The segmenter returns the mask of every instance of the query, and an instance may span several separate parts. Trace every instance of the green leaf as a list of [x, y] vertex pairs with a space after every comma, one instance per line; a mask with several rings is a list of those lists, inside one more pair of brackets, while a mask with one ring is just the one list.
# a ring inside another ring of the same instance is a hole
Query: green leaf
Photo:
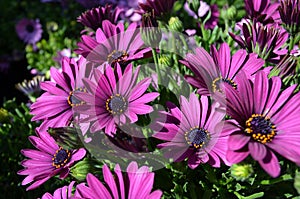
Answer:
[[238, 193], [239, 192], [234, 192], [235, 195], [240, 199], [253, 199], [260, 198], [264, 196], [264, 192], [261, 192], [257, 193], [247, 196], [243, 196]]
[[295, 177], [294, 180], [294, 187], [297, 191], [298, 194], [300, 194], [300, 172], [296, 171]]

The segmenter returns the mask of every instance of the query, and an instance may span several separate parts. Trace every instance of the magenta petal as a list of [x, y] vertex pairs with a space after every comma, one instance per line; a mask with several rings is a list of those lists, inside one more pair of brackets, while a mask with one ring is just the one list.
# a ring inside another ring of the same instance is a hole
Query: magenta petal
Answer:
[[38, 180], [29, 186], [26, 190], [27, 191], [34, 189], [38, 187], [52, 177], [53, 176], [49, 176], [40, 180]]
[[163, 193], [161, 192], [163, 191], [157, 190], [153, 192], [148, 196], [148, 199], [160, 199]]
[[188, 166], [192, 169], [194, 169], [198, 167], [201, 162], [200, 158], [199, 158], [195, 155], [191, 155], [188, 160]]
[[229, 162], [233, 164], [239, 163], [245, 159], [249, 154], [249, 151], [242, 150], [236, 151], [228, 150], [226, 156], [226, 157], [228, 161]]
[[151, 78], [147, 78], [143, 80], [136, 85], [132, 90], [130, 94], [130, 96], [128, 100], [131, 101], [132, 101], [138, 98], [144, 93], [145, 93], [145, 92], [149, 86], [149, 85], [151, 82]]
[[251, 137], [250, 136], [246, 136], [242, 134], [233, 134], [229, 136], [228, 142], [228, 146], [229, 150], [238, 150], [245, 146], [249, 141]]
[[98, 196], [96, 197], [101, 198], [112, 199], [112, 198], [109, 192], [105, 187], [94, 175], [90, 174], [88, 174], [86, 178], [87, 180], [87, 182], [90, 188], [95, 192], [95, 196]]
[[61, 179], [65, 179], [68, 175], [70, 171], [69, 168], [63, 168], [61, 171], [59, 178]]
[[102, 174], [103, 172], [104, 179], [107, 185], [109, 186], [114, 198], [118, 198], [118, 189], [116, 185], [115, 180], [112, 174], [107, 165], [103, 165], [102, 172], [103, 170]]
[[120, 191], [120, 195], [121, 199], [125, 198], [125, 190], [123, 177], [121, 169], [118, 163], [115, 167], [115, 170], [114, 170], [118, 178], [119, 185]]
[[253, 159], [257, 160], [261, 160], [266, 157], [267, 151], [266, 147], [262, 144], [254, 141], [255, 142], [251, 141], [253, 142], [249, 142], [248, 147], [252, 157], [253, 157]]
[[259, 161], [259, 163], [264, 170], [271, 176], [274, 177], [274, 178], [279, 176], [280, 174], [280, 167], [279, 162], [277, 158], [274, 153], [270, 150], [268, 150], [265, 158]]
[[140, 115], [149, 113], [153, 111], [153, 107], [148, 105], [140, 105], [142, 104], [136, 105], [134, 107], [134, 103], [132, 107], [132, 105], [130, 105], [129, 110], [129, 112], [135, 112], [133, 113], [138, 114]]
[[36, 150], [28, 149], [24, 149], [20, 151], [22, 152], [21, 153], [25, 156], [32, 159], [38, 160], [51, 159], [52, 157], [53, 156], [46, 153]]
[[82, 159], [85, 155], [86, 154], [86, 150], [84, 148], [80, 148], [80, 149], [74, 151], [72, 155], [71, 162], [73, 161], [77, 161]]
[[152, 101], [160, 95], [159, 93], [155, 92], [150, 92], [152, 93], [147, 93], [145, 94], [141, 97], [133, 101], [135, 103], [148, 103]]

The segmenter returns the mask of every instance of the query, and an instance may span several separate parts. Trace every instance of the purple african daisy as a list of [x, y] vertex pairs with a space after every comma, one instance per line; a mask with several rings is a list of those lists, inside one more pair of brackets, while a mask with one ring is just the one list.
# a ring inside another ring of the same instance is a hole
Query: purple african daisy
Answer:
[[120, 0], [116, 3], [117, 5], [117, 6], [121, 8], [124, 12], [121, 13], [121, 18], [127, 20], [131, 22], [140, 22], [142, 18], [142, 14], [137, 12], [136, 10], [139, 8], [138, 4], [140, 0]]
[[112, 9], [112, 5], [108, 5], [108, 4], [104, 7], [92, 8], [92, 9], [87, 11], [77, 18], [77, 21], [84, 25], [85, 26], [90, 28], [95, 31], [99, 28], [102, 28], [102, 22], [105, 20], [109, 20], [111, 23], [116, 24], [119, 16], [122, 10], [117, 7], [113, 10]]
[[280, 22], [280, 16], [278, 10], [278, 8], [280, 4], [276, 2], [275, 3], [271, 3], [270, 0], [244, 0], [245, 4], [245, 9], [249, 18], [251, 19], [255, 19], [260, 22], [264, 24], [270, 24], [274, 22]]
[[198, 48], [195, 50], [195, 54], [191, 53], [187, 54], [184, 60], [180, 61], [182, 63], [192, 70], [194, 74], [193, 76], [189, 75], [185, 75], [186, 80], [193, 86], [199, 90], [197, 92], [202, 95], [210, 95], [217, 91], [222, 92], [221, 85], [220, 83], [225, 83], [231, 85], [235, 90], [238, 86], [235, 78], [238, 73], [243, 70], [249, 77], [261, 69], [264, 64], [263, 60], [258, 58], [254, 53], [249, 54], [244, 50], [238, 50], [234, 55], [230, 56], [230, 49], [227, 43], [222, 43], [218, 51], [213, 45], [211, 48], [211, 56], [202, 48]]
[[112, 24], [109, 20], [104, 20], [102, 24], [102, 29], [99, 28], [96, 32], [96, 37], [95, 39], [90, 36], [84, 35], [81, 38], [82, 41], [78, 43], [78, 49], [74, 51], [84, 57], [89, 61], [91, 61], [100, 64], [107, 62], [110, 64], [118, 63], [122, 65], [134, 60], [141, 59], [146, 56], [144, 55], [152, 50], [149, 48], [145, 48], [143, 40], [142, 40], [138, 26], [136, 23], [131, 23], [125, 32], [123, 23], [119, 23], [116, 25]]
[[42, 131], [36, 130], [37, 136], [29, 136], [29, 141], [39, 150], [31, 149], [24, 149], [20, 152], [28, 158], [21, 163], [24, 168], [23, 170], [18, 171], [18, 175], [27, 175], [27, 177], [22, 181], [22, 185], [26, 185], [32, 183], [26, 190], [31, 190], [36, 188], [45, 182], [52, 177], [59, 174], [61, 179], [66, 178], [69, 173], [69, 168], [77, 161], [81, 160], [85, 156], [86, 152], [83, 148], [72, 150], [74, 149], [65, 149], [56, 144], [55, 140], [46, 132]]
[[290, 33], [296, 33], [300, 31], [300, 1], [298, 0], [281, 0], [280, 3], [279, 11], [282, 22], [285, 24]]
[[151, 78], [146, 78], [139, 82], [137, 82], [140, 66], [133, 72], [132, 64], [129, 64], [126, 68], [123, 75], [120, 66], [118, 63], [114, 72], [113, 68], [109, 65], [107, 65], [103, 74], [97, 69], [94, 70], [95, 82], [85, 78], [84, 80], [85, 86], [88, 92], [84, 93], [85, 92], [74, 94], [77, 98], [85, 102], [86, 104], [74, 108], [78, 111], [78, 112], [90, 116], [83, 121], [88, 121], [93, 123], [91, 127], [91, 132], [99, 131], [105, 128], [105, 134], [112, 136], [116, 131], [117, 124], [125, 124], [127, 118], [133, 123], [137, 121], [138, 119], [137, 115], [147, 114], [153, 111], [152, 107], [145, 104], [152, 101], [159, 96], [159, 93], [155, 92], [144, 94], [151, 82]]
[[246, 49], [249, 53], [254, 52], [260, 57], [266, 61], [277, 64], [280, 60], [281, 56], [282, 56], [288, 53], [287, 47], [283, 47], [289, 36], [286, 30], [282, 28], [279, 24], [272, 24], [264, 25], [254, 20], [253, 23], [249, 22], [243, 23], [241, 28], [243, 36], [235, 35], [233, 33], [229, 33], [232, 38], [244, 49]]
[[172, 103], [167, 104], [169, 112], [161, 111], [162, 117], [158, 119], [155, 125], [154, 130], [159, 131], [152, 136], [156, 138], [167, 141], [166, 143], [159, 144], [158, 147], [164, 149], [166, 158], [173, 158], [174, 161], [179, 162], [188, 159], [188, 166], [193, 169], [197, 167], [201, 163], [208, 163], [215, 167], [219, 167], [222, 161], [228, 164], [226, 160], [227, 142], [228, 136], [221, 133], [224, 116], [225, 116], [225, 111], [217, 111], [218, 104], [214, 103], [211, 106], [207, 96], [202, 96], [199, 101], [196, 95], [192, 93], [190, 96], [189, 101], [183, 96], [180, 97], [180, 106], [181, 110]]
[[77, 185], [77, 191], [80, 196], [84, 198], [94, 198], [92, 199], [100, 198], [104, 198], [108, 199], [117, 198], [123, 199], [128, 198], [158, 199], [161, 198], [162, 192], [158, 190], [151, 192], [153, 187], [154, 179], [154, 173], [149, 171], [149, 168], [146, 166], [139, 168], [136, 162], [132, 162], [128, 165], [126, 174], [123, 174], [119, 165], [117, 163], [114, 170], [115, 176], [111, 172], [107, 165], [103, 165], [102, 171], [105, 183], [104, 184], [100, 181], [92, 174], [88, 174], [86, 178], [87, 180], [87, 186], [83, 184]]
[[71, 199], [77, 199], [81, 198], [76, 191], [75, 194], [72, 194], [72, 190], [75, 183], [75, 181], [73, 181], [67, 186], [61, 187], [54, 191], [53, 195], [52, 195], [49, 193], [48, 192], [43, 195], [41, 199]]
[[23, 18], [25, 19], [22, 19], [17, 23], [15, 28], [17, 33], [18, 37], [26, 43], [30, 44], [34, 44], [40, 40], [42, 36], [42, 31], [43, 33], [42, 27], [39, 21], [39, 19], [33, 20], [34, 19], [29, 19]]
[[188, 1], [184, 4], [184, 8], [187, 13], [191, 16], [196, 19], [202, 19], [202, 20], [206, 19], [209, 14], [210, 14], [210, 18], [205, 22], [204, 27], [206, 29], [215, 29], [213, 28], [217, 25], [220, 13], [219, 12], [218, 7], [216, 4], [212, 5], [210, 5], [203, 1], [200, 1], [198, 12], [196, 13], [189, 7], [189, 3]]
[[297, 85], [291, 86], [284, 90], [281, 90], [281, 81], [279, 77], [272, 77], [270, 80], [262, 70], [255, 75], [254, 83], [242, 74], [238, 77], [240, 82], [238, 91], [229, 86], [226, 86], [226, 104], [221, 95], [221, 102], [226, 105], [227, 114], [233, 119], [226, 121], [225, 125], [224, 132], [229, 134], [228, 145], [227, 160], [232, 163], [238, 163], [244, 160], [250, 154], [261, 166], [267, 173], [273, 177], [279, 176], [280, 172], [280, 167], [279, 162], [274, 152], [276, 152], [288, 159], [300, 165], [300, 155], [299, 151], [300, 143], [300, 131], [299, 133], [300, 124], [299, 120], [300, 114], [300, 108], [299, 104], [300, 98], [300, 93], [294, 94], [293, 93]]
[[141, 12], [144, 13], [151, 13], [153, 12], [156, 17], [161, 17], [161, 16], [170, 12], [172, 12], [171, 11], [176, 0], [146, 0], [143, 2], [139, 2], [139, 7], [141, 8]]
[[81, 58], [76, 62], [74, 58], [69, 58], [65, 57], [62, 62], [62, 69], [61, 73], [57, 68], [52, 67], [50, 71], [53, 81], [42, 82], [40, 86], [42, 90], [47, 91], [39, 97], [36, 102], [31, 105], [31, 112], [34, 116], [31, 121], [44, 120], [40, 127], [41, 131], [45, 131], [50, 127], [63, 127], [69, 125], [73, 118], [73, 114], [72, 107], [81, 105], [84, 103], [74, 97], [74, 93], [85, 90], [82, 82], [82, 78], [87, 77], [88, 72], [86, 70], [87, 65], [85, 59]]
[[[206, 22], [204, 25], [204, 28], [207, 29], [214, 29], [217, 25], [220, 13], [219, 12], [218, 6], [215, 4], [211, 5], [210, 4], [210, 8], [211, 16]], [[207, 15], [204, 16], [204, 20], [206, 18], [208, 14], [207, 12]]]

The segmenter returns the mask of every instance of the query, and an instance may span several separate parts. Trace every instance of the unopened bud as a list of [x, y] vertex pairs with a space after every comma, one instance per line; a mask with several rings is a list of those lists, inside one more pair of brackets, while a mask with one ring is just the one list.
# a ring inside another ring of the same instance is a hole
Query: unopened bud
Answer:
[[9, 112], [5, 109], [4, 108], [0, 108], [0, 124], [3, 123], [9, 122], [9, 117], [10, 119], [9, 115]]
[[169, 21], [169, 26], [170, 30], [181, 32], [183, 31], [183, 24], [178, 17], [171, 17]]
[[72, 166], [70, 170], [70, 174], [79, 181], [84, 181], [86, 179], [86, 175], [89, 173], [93, 173], [94, 171], [94, 165], [93, 167], [94, 162], [89, 160], [90, 159], [86, 158], [84, 159], [73, 166]]
[[160, 65], [165, 66], [170, 66], [171, 64], [171, 58], [169, 56], [163, 55], [158, 59], [160, 60], [158, 60]]
[[240, 181], [244, 181], [248, 179], [252, 174], [253, 173], [253, 169], [251, 164], [236, 164], [232, 165], [230, 169], [231, 171], [231, 176], [233, 176], [236, 180]]

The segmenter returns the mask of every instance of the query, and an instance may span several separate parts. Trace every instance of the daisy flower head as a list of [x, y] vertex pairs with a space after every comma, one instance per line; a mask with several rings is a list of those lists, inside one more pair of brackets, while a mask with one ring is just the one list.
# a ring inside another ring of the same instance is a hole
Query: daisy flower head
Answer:
[[117, 64], [114, 70], [111, 65], [105, 64], [105, 69], [103, 73], [99, 69], [94, 69], [95, 82], [89, 79], [84, 79], [84, 84], [87, 91], [75, 94], [76, 98], [84, 102], [84, 106], [77, 106], [74, 110], [79, 113], [87, 115], [89, 116], [83, 120], [86, 122], [91, 122], [91, 127], [90, 129], [91, 133], [105, 129], [105, 134], [112, 136], [116, 133], [117, 125], [126, 123], [128, 118], [131, 123], [135, 123], [138, 119], [138, 115], [148, 114], [154, 110], [151, 106], [146, 104], [152, 101], [160, 95], [157, 92], [145, 93], [151, 82], [151, 78], [146, 78], [138, 82], [138, 78], [140, 67], [137, 67], [134, 71], [132, 64], [129, 64], [123, 73], [119, 64]]
[[244, 0], [245, 4], [245, 8], [247, 15], [249, 19], [255, 19], [259, 21], [264, 24], [271, 24], [275, 22], [280, 22], [280, 17], [278, 9], [280, 3], [276, 2], [272, 2], [269, 0]]
[[87, 59], [87, 60], [100, 65], [104, 63], [113, 64], [119, 63], [120, 65], [125, 66], [131, 61], [141, 59], [145, 57], [151, 50], [145, 46], [140, 34], [140, 30], [137, 23], [131, 23], [125, 31], [123, 22], [116, 25], [105, 19], [102, 23], [102, 29], [98, 28], [96, 32], [95, 38], [87, 35], [83, 35], [80, 42], [78, 44], [78, 49], [75, 50], [75, 52], [81, 55]]
[[288, 49], [284, 44], [287, 42], [289, 35], [287, 31], [277, 23], [264, 25], [256, 20], [253, 20], [253, 22], [249, 21], [250, 22], [245, 22], [240, 25], [242, 36], [238, 35], [234, 35], [233, 33], [229, 33], [231, 37], [235, 40], [240, 47], [246, 50], [250, 53], [254, 52], [254, 53], [258, 54], [260, 58], [271, 63], [277, 64], [281, 59], [284, 55], [288, 53]]
[[77, 61], [73, 58], [69, 58], [65, 57], [62, 61], [62, 71], [53, 67], [50, 70], [51, 77], [54, 81], [45, 81], [40, 84], [41, 89], [45, 91], [31, 106], [31, 112], [34, 116], [33, 115], [32, 121], [42, 120], [43, 121], [40, 127], [42, 131], [46, 131], [50, 127], [64, 127], [69, 125], [73, 119], [73, 114], [72, 107], [81, 105], [84, 103], [74, 97], [74, 93], [86, 90], [83, 86], [82, 79], [83, 77], [87, 77], [89, 74], [88, 65], [85, 59], [81, 58]]
[[115, 173], [115, 178], [114, 176], [106, 164], [102, 167], [105, 184], [98, 180], [93, 174], [88, 174], [86, 178], [87, 180], [87, 185], [81, 184], [77, 186], [77, 191], [79, 195], [83, 198], [90, 198], [94, 199], [99, 198], [104, 198], [108, 199], [117, 198], [124, 199], [128, 198], [149, 199], [157, 199], [161, 198], [162, 194], [161, 190], [156, 190], [152, 192], [154, 180], [154, 173], [150, 171], [147, 166], [143, 166], [139, 168], [136, 162], [131, 162], [128, 166], [125, 173], [123, 174], [119, 164], [116, 164], [114, 171]]
[[233, 55], [230, 54], [230, 49], [227, 43], [222, 43], [218, 51], [215, 46], [211, 46], [211, 55], [202, 48], [196, 48], [194, 53], [188, 53], [185, 58], [186, 59], [179, 61], [183, 64], [189, 68], [193, 73], [193, 75], [184, 75], [187, 82], [199, 90], [197, 90], [198, 94], [209, 96], [216, 92], [223, 92], [222, 87], [223, 84], [228, 84], [237, 90], [238, 84], [235, 80], [236, 75], [241, 71], [244, 71], [249, 77], [254, 74], [260, 69], [261, 69], [264, 63], [262, 59], [257, 58], [257, 55], [253, 53], [249, 54], [244, 50], [239, 50]]
[[172, 10], [174, 3], [178, 0], [145, 0], [139, 2], [139, 6], [141, 10], [140, 13], [154, 12], [155, 16], [156, 17], [160, 17], [172, 11]]
[[18, 175], [26, 175], [27, 177], [22, 181], [22, 185], [26, 185], [32, 183], [27, 189], [28, 190], [34, 189], [38, 187], [52, 177], [59, 174], [61, 179], [66, 178], [69, 173], [70, 167], [77, 161], [83, 159], [86, 153], [85, 149], [82, 148], [78, 149], [67, 149], [63, 148], [56, 144], [55, 140], [45, 131], [41, 131], [38, 129], [36, 130], [37, 136], [29, 136], [30, 141], [37, 149], [24, 149], [20, 152], [28, 158], [20, 163], [25, 169], [18, 171]]
[[26, 43], [30, 44], [34, 44], [40, 40], [42, 36], [42, 31], [43, 33], [42, 27], [39, 21], [39, 19], [34, 20], [32, 19], [23, 18], [17, 23], [15, 28], [17, 33], [18, 37]]
[[[206, 29], [213, 29], [216, 27], [219, 20], [220, 13], [217, 5], [216, 4], [212, 5], [207, 4], [205, 1], [200, 1], [199, 3], [199, 7], [197, 11], [198, 12], [193, 11], [190, 7], [190, 5], [189, 1], [186, 1], [184, 5], [184, 9], [187, 13], [189, 15], [196, 19], [200, 19], [204, 20], [205, 19], [210, 15], [209, 19], [205, 22], [204, 27]], [[200, 23], [197, 24], [200, 25]]]
[[281, 0], [280, 2], [279, 11], [281, 19], [287, 29], [291, 34], [295, 34], [300, 31], [300, 1], [298, 0]]
[[227, 157], [228, 161], [232, 163], [238, 163], [242, 161], [250, 154], [253, 159], [257, 161], [266, 172], [273, 177], [279, 176], [280, 172], [280, 166], [275, 152], [300, 165], [300, 155], [299, 150], [300, 136], [299, 129], [300, 125], [299, 118], [300, 114], [299, 107], [300, 93], [293, 94], [296, 85], [291, 86], [284, 90], [281, 89], [282, 82], [278, 76], [268, 79], [266, 72], [260, 71], [255, 76], [254, 82], [247, 79], [243, 73], [238, 77], [240, 80], [240, 88], [238, 91], [226, 85], [226, 103], [220, 99], [220, 102], [225, 104], [227, 113], [232, 119], [226, 121], [223, 131], [229, 135]]
[[180, 98], [180, 109], [170, 102], [168, 105], [169, 112], [162, 111], [161, 113], [162, 117], [157, 120], [154, 130], [157, 132], [152, 136], [158, 139], [166, 141], [166, 142], [158, 145], [164, 152], [166, 158], [172, 158], [175, 162], [179, 162], [188, 159], [188, 166], [193, 169], [202, 163], [207, 163], [215, 167], [220, 167], [221, 162], [228, 164], [226, 160], [227, 142], [227, 135], [221, 133], [225, 111], [217, 110], [219, 106], [216, 102], [210, 105], [209, 98], [205, 96], [201, 96], [200, 101], [196, 95], [192, 93], [189, 98], [189, 100], [182, 96]]
[[109, 20], [111, 23], [116, 24], [119, 16], [122, 11], [121, 9], [117, 7], [114, 9], [113, 10], [112, 5], [110, 5], [106, 4], [105, 7], [98, 7], [88, 10], [82, 14], [77, 18], [77, 21], [81, 23], [83, 25], [95, 31], [99, 28], [102, 28], [102, 22], [105, 20]]

